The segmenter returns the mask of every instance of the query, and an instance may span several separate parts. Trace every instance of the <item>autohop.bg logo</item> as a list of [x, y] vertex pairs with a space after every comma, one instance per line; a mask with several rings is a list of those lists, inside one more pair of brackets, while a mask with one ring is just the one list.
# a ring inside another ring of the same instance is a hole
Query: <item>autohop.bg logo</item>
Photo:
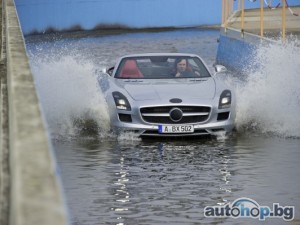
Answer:
[[208, 206], [204, 208], [204, 217], [221, 217], [244, 218], [257, 218], [261, 221], [263, 221], [267, 218], [281, 218], [286, 221], [290, 221], [294, 219], [294, 206], [282, 206], [278, 203], [273, 203], [272, 209], [267, 206], [261, 206], [255, 201], [249, 198], [242, 197], [244, 198], [239, 198], [232, 202], [223, 206]]

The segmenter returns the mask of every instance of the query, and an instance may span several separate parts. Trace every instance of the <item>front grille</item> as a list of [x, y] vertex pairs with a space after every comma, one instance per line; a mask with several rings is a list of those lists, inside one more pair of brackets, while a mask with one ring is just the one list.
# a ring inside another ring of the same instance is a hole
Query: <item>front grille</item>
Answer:
[[[172, 106], [147, 107], [142, 108], [141, 107], [140, 112], [144, 121], [149, 123], [162, 124], [181, 124], [196, 123], [203, 122], [207, 120], [209, 116], [211, 108], [206, 106], [176, 106], [172, 105]], [[176, 108], [182, 111], [182, 118], [178, 121], [174, 121], [170, 116], [170, 111]]]

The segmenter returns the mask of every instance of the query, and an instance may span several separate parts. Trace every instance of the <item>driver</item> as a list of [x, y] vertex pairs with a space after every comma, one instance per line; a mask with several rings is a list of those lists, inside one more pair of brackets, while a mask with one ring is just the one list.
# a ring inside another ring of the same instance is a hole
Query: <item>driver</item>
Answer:
[[188, 60], [184, 58], [179, 58], [175, 60], [175, 77], [180, 77], [185, 78], [194, 77], [195, 75], [190, 67], [188, 63]]

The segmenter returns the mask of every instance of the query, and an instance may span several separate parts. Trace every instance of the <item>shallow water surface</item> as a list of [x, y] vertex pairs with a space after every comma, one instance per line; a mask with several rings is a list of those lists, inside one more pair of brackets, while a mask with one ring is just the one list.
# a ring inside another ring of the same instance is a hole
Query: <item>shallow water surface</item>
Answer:
[[[212, 223], [213, 219], [208, 219], [203, 216], [204, 206], [222, 205], [241, 197], [252, 198], [262, 205], [272, 206], [272, 202], [278, 202], [282, 205], [294, 205], [298, 214], [300, 187], [298, 179], [300, 175], [299, 166], [299, 140], [292, 139], [283, 141], [279, 138], [270, 138], [239, 136], [222, 140], [208, 139], [184, 141], [100, 141], [96, 139], [85, 139], [68, 142], [55, 141], [54, 146], [56, 150], [67, 198], [74, 224], [193, 224]], [[269, 219], [268, 224], [282, 224], [282, 220]], [[219, 223], [233, 224], [233, 219], [221, 219]], [[258, 224], [252, 218], [248, 224]], [[241, 222], [237, 220], [237, 225]]]

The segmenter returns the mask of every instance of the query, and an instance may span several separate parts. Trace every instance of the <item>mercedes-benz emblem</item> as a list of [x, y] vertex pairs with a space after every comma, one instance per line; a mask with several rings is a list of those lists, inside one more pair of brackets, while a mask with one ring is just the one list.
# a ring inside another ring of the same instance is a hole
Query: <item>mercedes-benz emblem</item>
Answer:
[[183, 101], [181, 99], [177, 98], [173, 98], [169, 100], [171, 103], [180, 103]]
[[172, 108], [169, 113], [170, 115], [170, 119], [175, 122], [179, 122], [182, 118], [183, 117], [183, 113], [181, 109], [177, 108]]

